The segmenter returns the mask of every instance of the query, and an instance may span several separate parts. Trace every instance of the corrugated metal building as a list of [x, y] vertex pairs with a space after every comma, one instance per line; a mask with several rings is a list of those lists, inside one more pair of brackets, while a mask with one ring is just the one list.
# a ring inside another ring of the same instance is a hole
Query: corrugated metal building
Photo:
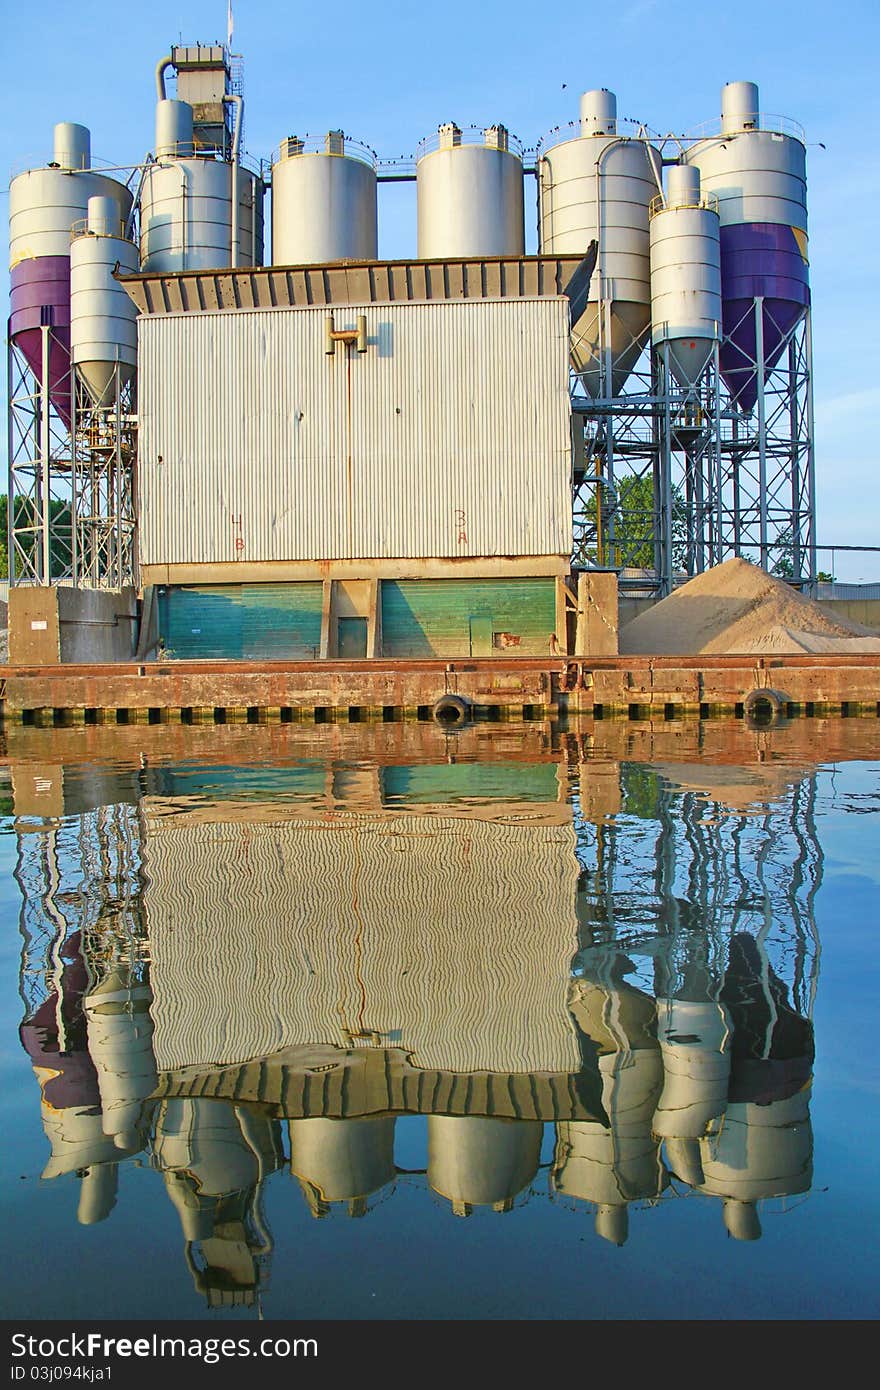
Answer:
[[565, 641], [565, 590], [572, 541], [570, 404], [568, 387], [569, 303], [565, 290], [579, 262], [536, 257], [481, 262], [377, 263], [304, 269], [130, 277], [125, 283], [139, 307], [139, 499], [142, 578], [159, 592], [159, 626], [167, 653], [184, 657], [443, 656], [544, 653]]

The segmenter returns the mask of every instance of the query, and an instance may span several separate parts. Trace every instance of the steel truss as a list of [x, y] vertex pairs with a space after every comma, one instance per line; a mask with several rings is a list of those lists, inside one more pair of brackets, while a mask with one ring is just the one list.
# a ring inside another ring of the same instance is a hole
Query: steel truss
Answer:
[[122, 382], [118, 365], [110, 403], [96, 407], [80, 381], [70, 376], [52, 383], [55, 394], [71, 392], [71, 414], [69, 426], [53, 405], [49, 388], [50, 352], [56, 343], [51, 326], [43, 326], [42, 370], [38, 377], [14, 343], [9, 344], [9, 401], [8, 544], [10, 584], [19, 585], [69, 585], [81, 588], [115, 590], [137, 585], [135, 468], [137, 431], [133, 386]]
[[[717, 345], [701, 376], [690, 390], [681, 389], [669, 371], [668, 349], [645, 350], [617, 397], [602, 390], [595, 400], [580, 394], [576, 380], [573, 393], [573, 563], [578, 567], [618, 570], [622, 587], [667, 595], [675, 584], [733, 556], [741, 556], [805, 589], [816, 580], [815, 478], [810, 315], [808, 310], [782, 338], [781, 353], [774, 367], [767, 370], [762, 344], [769, 315], [761, 299], [755, 299], [747, 312], [755, 316], [756, 354], [750, 359], [737, 345], [739, 382], [733, 393], [720, 374], [719, 359], [726, 344]], [[757, 402], [750, 413], [736, 403], [749, 379], [757, 385]]]

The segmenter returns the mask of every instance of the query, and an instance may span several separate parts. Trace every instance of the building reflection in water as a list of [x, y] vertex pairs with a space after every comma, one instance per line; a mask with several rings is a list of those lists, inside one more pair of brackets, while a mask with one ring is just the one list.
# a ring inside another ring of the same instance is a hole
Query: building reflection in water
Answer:
[[[254, 1304], [268, 1279], [273, 1242], [262, 1210], [265, 1183], [287, 1168], [314, 1216], [362, 1216], [396, 1189], [395, 1123], [402, 1114], [426, 1116], [426, 1167], [415, 1177], [458, 1217], [482, 1207], [503, 1214], [533, 1194], [594, 1212], [596, 1233], [619, 1246], [627, 1239], [629, 1212], [687, 1192], [717, 1200], [727, 1232], [741, 1241], [760, 1236], [760, 1203], [808, 1191], [813, 1167], [809, 1108], [818, 953], [813, 907], [823, 863], [814, 823], [815, 777], [807, 772], [761, 813], [699, 788], [700, 769], [581, 763], [579, 788], [559, 763], [417, 765], [402, 767], [304, 765], [267, 774], [230, 768], [89, 771], [89, 785], [59, 769], [53, 807], [30, 799], [32, 768], [22, 765], [15, 777], [22, 938], [22, 1040], [40, 1085], [43, 1126], [51, 1151], [43, 1177], [78, 1175], [80, 1222], [103, 1221], [115, 1206], [119, 1163], [145, 1153], [176, 1211], [194, 1285], [211, 1307]], [[541, 1163], [547, 1125], [555, 1126], [551, 1161]]]

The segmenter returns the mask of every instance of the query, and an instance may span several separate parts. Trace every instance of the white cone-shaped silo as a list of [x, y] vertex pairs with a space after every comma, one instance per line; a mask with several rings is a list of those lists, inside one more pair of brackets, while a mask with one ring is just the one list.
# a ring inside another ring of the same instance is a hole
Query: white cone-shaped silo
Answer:
[[118, 382], [120, 388], [133, 377], [137, 356], [137, 308], [125, 290], [114, 277], [114, 273], [136, 274], [139, 269], [138, 251], [134, 243], [124, 237], [116, 201], [103, 197], [89, 199], [86, 225], [78, 229], [71, 242], [71, 353], [74, 366], [95, 405], [110, 404]]
[[584, 255], [591, 241], [598, 241], [598, 255], [586, 311], [572, 327], [571, 362], [590, 396], [618, 394], [647, 341], [651, 301], [649, 233], [649, 204], [658, 191], [659, 156], [647, 140], [619, 135], [615, 95], [603, 89], [582, 94], [579, 128], [569, 136], [557, 132], [539, 147], [539, 213], [540, 253], [548, 255]]
[[157, 1086], [158, 1076], [153, 1049], [153, 1024], [150, 1012], [152, 993], [148, 984], [131, 978], [127, 971], [113, 971], [85, 997], [84, 1008], [87, 1021], [89, 1052], [97, 1074], [101, 1097], [103, 1130], [121, 1147], [128, 1148], [136, 1142], [138, 1122], [144, 1105]]
[[730, 1023], [725, 1007], [718, 1003], [665, 998], [657, 998], [657, 1034], [663, 1061], [664, 1083], [654, 1116], [654, 1133], [661, 1138], [699, 1138], [725, 1114], [730, 1072]]
[[71, 228], [85, 218], [90, 197], [113, 198], [120, 223], [129, 216], [133, 197], [127, 188], [112, 177], [91, 171], [90, 135], [86, 128], [69, 122], [55, 126], [53, 159], [47, 166], [23, 172], [12, 180], [9, 193], [10, 267], [10, 340], [23, 354], [36, 377], [41, 377], [43, 361], [43, 326], [50, 326], [49, 363], [49, 399], [68, 425], [71, 409], [70, 370], [71, 290]]
[[153, 1149], [155, 1166], [164, 1171], [186, 1172], [195, 1180], [199, 1194], [217, 1196], [250, 1188], [263, 1176], [277, 1167], [277, 1157], [272, 1138], [270, 1122], [264, 1120], [257, 1128], [243, 1126], [235, 1106], [227, 1101], [196, 1098], [163, 1100], [157, 1117]]
[[809, 1190], [812, 1179], [812, 1131], [809, 1113], [809, 1087], [788, 1098], [764, 1104], [738, 1102], [728, 1105], [723, 1126], [719, 1132], [700, 1141], [704, 1180], [701, 1191], [731, 1202], [753, 1204], [765, 1198], [795, 1195]]
[[621, 1245], [626, 1238], [626, 1206], [630, 1201], [658, 1196], [668, 1183], [668, 1175], [660, 1159], [659, 1144], [652, 1132], [652, 1118], [664, 1075], [659, 1050], [640, 1049], [631, 1053], [613, 1053], [600, 1058], [599, 1065], [603, 1080], [602, 1102], [611, 1126], [598, 1121], [559, 1122], [551, 1181], [559, 1194], [597, 1204], [596, 1233]]
[[539, 1121], [509, 1120], [478, 1116], [467, 1117], [428, 1115], [428, 1180], [431, 1187], [450, 1201], [456, 1214], [466, 1214], [470, 1207], [484, 1205], [499, 1211], [509, 1210], [515, 1197], [532, 1181], [538, 1169], [544, 1125]]
[[291, 1173], [313, 1188], [324, 1202], [351, 1201], [368, 1196], [395, 1180], [394, 1145], [394, 1117], [382, 1116], [346, 1119], [334, 1119], [318, 1117], [293, 1120], [289, 1123], [290, 1161]]
[[317, 148], [312, 140], [290, 137], [282, 142], [272, 161], [272, 263], [278, 265], [318, 264], [349, 259], [376, 259], [378, 252], [378, 221], [377, 180], [374, 153], [339, 131], [330, 131]]
[[757, 85], [750, 82], [731, 82], [722, 89], [720, 132], [694, 142], [683, 158], [700, 171], [702, 192], [717, 197], [720, 225], [723, 341], [721, 353], [721, 371], [730, 391], [744, 412], [752, 410], [758, 394], [756, 300], [760, 306], [764, 376], [780, 358], [790, 335], [810, 303], [807, 242], [806, 155], [804, 139], [791, 122], [760, 115]]
[[118, 1165], [113, 1162], [90, 1167], [82, 1172], [77, 1215], [78, 1222], [83, 1225], [97, 1224], [106, 1219], [115, 1206], [118, 1186]]
[[503, 125], [465, 133], [451, 122], [439, 127], [437, 136], [423, 143], [416, 163], [418, 248], [418, 259], [441, 259], [524, 255], [524, 212], [522, 159], [517, 149], [512, 149], [509, 134]]
[[658, 196], [652, 204], [650, 230], [652, 341], [655, 352], [665, 361], [678, 384], [686, 390], [694, 387], [709, 361], [721, 332], [722, 305], [719, 219], [714, 198], [710, 200], [701, 194], [699, 170], [695, 166], [675, 165], [668, 168], [665, 200]]

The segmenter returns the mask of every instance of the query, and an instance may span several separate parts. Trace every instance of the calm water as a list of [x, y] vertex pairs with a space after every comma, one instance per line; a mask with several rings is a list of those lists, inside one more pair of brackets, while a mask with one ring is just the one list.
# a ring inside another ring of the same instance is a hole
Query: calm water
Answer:
[[875, 1318], [880, 1310], [875, 1232], [880, 1227], [876, 961], [880, 889], [880, 743], [874, 722], [854, 720], [753, 733], [744, 727], [600, 725], [587, 737], [538, 726], [479, 726], [451, 736], [432, 726], [12, 731], [1, 771], [3, 1192], [5, 1224], [4, 1317], [113, 1318]]

